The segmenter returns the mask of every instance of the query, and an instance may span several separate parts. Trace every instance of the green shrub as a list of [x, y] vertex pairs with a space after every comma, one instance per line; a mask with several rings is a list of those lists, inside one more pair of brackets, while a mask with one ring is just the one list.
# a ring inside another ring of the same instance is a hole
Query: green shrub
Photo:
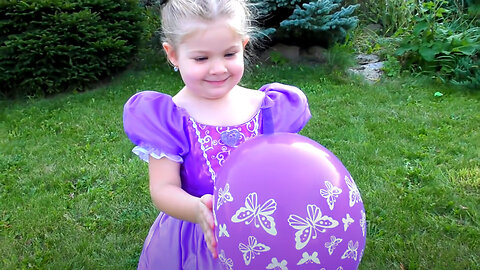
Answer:
[[141, 38], [141, 43], [139, 47], [139, 51], [137, 54], [134, 68], [139, 69], [143, 69], [156, 68], [159, 64], [164, 65], [167, 61], [162, 47], [161, 34], [160, 3], [156, 0], [140, 0], [140, 5], [143, 9], [144, 20], [143, 23], [143, 34]]
[[460, 85], [470, 88], [480, 89], [480, 60], [478, 57], [474, 59], [466, 57], [461, 57], [463, 58], [459, 58], [453, 70], [453, 75], [451, 80], [453, 84]]
[[88, 85], [113, 74], [126, 67], [135, 53], [142, 31], [142, 14], [137, 1], [133, 0], [85, 0], [81, 1], [67, 0], [36, 0], [22, 1], [9, 0], [0, 2], [0, 75], [1, 93], [5, 96], [34, 95], [41, 95], [61, 92], [73, 89], [81, 90]]
[[387, 77], [399, 77], [401, 74], [402, 68], [401, 64], [398, 60], [398, 59], [393, 56], [389, 55], [387, 55], [387, 56], [382, 69], [384, 73]]
[[480, 1], [478, 0], [448, 0], [450, 5], [455, 6], [458, 11], [466, 13], [472, 16], [476, 16], [480, 15]]
[[[372, 23], [381, 25], [385, 34], [388, 35], [392, 35], [398, 31], [410, 25], [414, 18], [421, 10], [423, 4], [428, 3], [432, 4], [442, 2], [438, 0], [346, 0], [346, 4], [360, 4], [360, 6], [357, 10], [357, 14], [362, 24], [367, 24]], [[464, 14], [468, 16], [472, 19], [477, 18], [480, 14], [480, 0], [448, 0], [442, 4], [447, 6], [456, 14]]]
[[448, 5], [448, 1], [444, 0], [439, 0], [435, 1], [427, 2], [422, 3], [418, 13], [414, 18], [414, 23], [402, 33], [403, 38], [396, 53], [402, 61], [404, 68], [410, 69], [415, 72], [419, 72], [433, 76], [442, 80], [480, 88], [478, 81], [478, 58], [480, 55], [480, 27], [475, 26], [473, 21], [466, 20], [463, 16], [459, 16], [457, 12], [452, 12], [452, 7]]
[[161, 3], [157, 0], [140, 0], [140, 4], [144, 9], [144, 15], [145, 19], [144, 28], [144, 34], [141, 40], [145, 43], [144, 46], [146, 48], [157, 51], [163, 49], [161, 45]]
[[342, 0], [253, 0], [262, 18], [260, 21], [261, 27], [264, 29], [263, 34], [271, 38], [275, 42], [281, 42], [287, 44], [305, 46], [314, 45], [322, 45], [326, 47], [337, 42], [344, 42], [348, 31], [356, 27], [358, 20], [353, 14], [358, 5], [341, 6]]
[[366, 24], [371, 23], [382, 25], [384, 33], [388, 34], [392, 34], [406, 26], [410, 23], [416, 11], [416, 0], [347, 0], [353, 4], [360, 4], [358, 11], [358, 15], [361, 21]]

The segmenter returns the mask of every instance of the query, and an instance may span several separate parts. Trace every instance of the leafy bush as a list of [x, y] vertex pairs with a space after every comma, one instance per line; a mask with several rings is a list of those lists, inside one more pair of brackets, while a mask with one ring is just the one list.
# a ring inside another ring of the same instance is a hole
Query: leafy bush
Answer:
[[358, 5], [350, 5], [343, 8], [341, 4], [342, 0], [253, 0], [257, 7], [262, 18], [261, 25], [264, 29], [263, 34], [267, 35], [275, 42], [282, 42], [288, 44], [304, 46], [313, 45], [322, 45], [327, 46], [335, 43], [344, 41], [349, 30], [356, 27], [358, 20], [353, 14]]
[[139, 47], [139, 51], [136, 56], [137, 60], [134, 68], [139, 69], [157, 68], [159, 64], [165, 64], [167, 61], [162, 47], [161, 36], [160, 0], [140, 0], [140, 4], [143, 9], [144, 18], [143, 29], [143, 34], [141, 40], [141, 44]]
[[416, 11], [416, 0], [348, 0], [354, 4], [360, 4], [358, 12], [361, 21], [365, 23], [373, 23], [382, 25], [383, 29], [386, 34], [392, 34], [406, 26], [410, 23]]
[[450, 5], [455, 6], [459, 12], [465, 12], [472, 16], [476, 16], [480, 15], [480, 1], [478, 0], [448, 0]]
[[399, 63], [398, 59], [393, 56], [389, 55], [387, 55], [387, 56], [382, 69], [385, 75], [389, 77], [399, 77], [401, 74], [402, 67], [400, 61]]
[[478, 83], [478, 58], [480, 54], [480, 27], [475, 26], [472, 21], [465, 20], [463, 16], [459, 16], [456, 12], [452, 12], [447, 0], [438, 0], [436, 1], [426, 2], [422, 3], [418, 13], [414, 18], [414, 23], [402, 33], [403, 38], [396, 53], [401, 58], [404, 68], [409, 68], [415, 71], [420, 71], [438, 78], [444, 81], [454, 82], [475, 87], [480, 87]]
[[458, 59], [458, 60], [454, 68], [453, 67], [452, 83], [463, 86], [471, 88], [480, 88], [480, 59], [477, 57], [474, 59], [466, 57], [462, 57]]
[[161, 44], [161, 1], [157, 0], [140, 0], [140, 5], [144, 8], [144, 12], [145, 18], [144, 35], [142, 39], [146, 44], [146, 48], [157, 50], [163, 50]]
[[[360, 7], [356, 10], [361, 23], [367, 24], [372, 23], [381, 25], [386, 35], [391, 35], [404, 28], [409, 26], [414, 17], [420, 10], [424, 3], [438, 3], [438, 0], [346, 0], [346, 3], [351, 4], [360, 4]], [[456, 14], [464, 14], [471, 17], [472, 19], [480, 15], [480, 0], [448, 0], [444, 5], [449, 6]]]
[[335, 44], [329, 48], [326, 54], [326, 59], [325, 68], [330, 71], [333, 75], [338, 74], [342, 77], [347, 70], [347, 69], [355, 65], [356, 63], [353, 49], [350, 42], [347, 41], [345, 44]]
[[85, 0], [81, 1], [67, 0], [38, 0], [20, 1], [8, 0], [0, 2], [0, 15], [1, 19], [0, 28], [0, 83], [2, 87], [1, 92], [3, 96], [25, 95], [39, 95], [56, 93], [72, 89], [82, 89], [90, 84], [113, 74], [128, 65], [131, 58], [136, 51], [142, 30], [142, 14], [137, 1], [133, 0]]
[[390, 36], [382, 34], [380, 29], [375, 26], [371, 27], [374, 29], [372, 29], [368, 26], [361, 25], [349, 33], [350, 38], [354, 51], [359, 54], [374, 54], [379, 56], [383, 60], [387, 59], [387, 57], [393, 55], [398, 48], [398, 44], [401, 38], [394, 36]]

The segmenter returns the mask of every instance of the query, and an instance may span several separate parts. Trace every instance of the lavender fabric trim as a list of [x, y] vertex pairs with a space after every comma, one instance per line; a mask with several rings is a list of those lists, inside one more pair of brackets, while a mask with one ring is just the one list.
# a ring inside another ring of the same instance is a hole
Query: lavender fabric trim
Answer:
[[146, 148], [138, 146], [135, 146], [132, 150], [132, 152], [138, 156], [139, 158], [148, 163], [149, 161], [149, 157], [151, 156], [156, 159], [160, 159], [164, 157], [165, 157], [175, 162], [182, 163], [183, 163], [183, 160], [181, 156], [168, 154], [152, 148]]

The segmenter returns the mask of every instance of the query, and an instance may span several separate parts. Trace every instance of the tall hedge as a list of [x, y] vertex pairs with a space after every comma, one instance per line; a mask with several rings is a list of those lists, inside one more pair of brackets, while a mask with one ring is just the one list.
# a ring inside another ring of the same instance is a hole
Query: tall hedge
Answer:
[[0, 88], [3, 96], [45, 94], [56, 93], [73, 89], [81, 89], [118, 71], [128, 65], [130, 60], [135, 53], [142, 31], [142, 12], [136, 0], [28, 0], [21, 1], [8, 0], [0, 2]]

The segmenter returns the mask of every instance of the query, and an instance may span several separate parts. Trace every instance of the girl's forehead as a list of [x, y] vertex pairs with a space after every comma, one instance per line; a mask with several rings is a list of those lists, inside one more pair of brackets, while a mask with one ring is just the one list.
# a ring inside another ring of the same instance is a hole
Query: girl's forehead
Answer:
[[224, 53], [225, 51], [234, 49], [238, 50], [242, 48], [242, 42], [241, 38], [237, 34], [230, 30], [228, 30], [231, 34], [218, 34], [216, 31], [212, 34], [207, 33], [204, 35], [194, 35], [183, 42], [179, 44], [178, 50], [179, 54], [200, 53], [198, 52], [207, 53]]
[[183, 33], [179, 44], [187, 42], [192, 39], [208, 39], [216, 37], [219, 35], [226, 35], [230, 38], [237, 39], [240, 41], [244, 38], [240, 34], [235, 26], [233, 21], [228, 19], [219, 18], [212, 21], [197, 19], [190, 20], [183, 25]]

